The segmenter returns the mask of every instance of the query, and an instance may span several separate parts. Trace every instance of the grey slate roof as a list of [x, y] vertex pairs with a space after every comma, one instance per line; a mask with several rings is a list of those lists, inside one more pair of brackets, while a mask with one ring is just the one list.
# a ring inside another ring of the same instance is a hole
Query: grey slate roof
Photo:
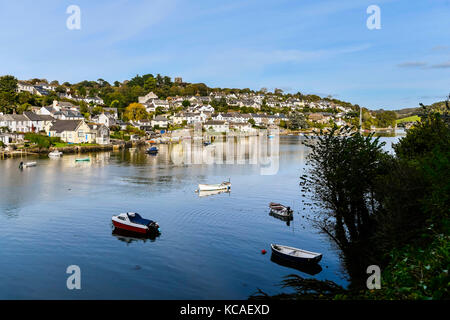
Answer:
[[82, 120], [56, 120], [53, 124], [50, 130], [51, 131], [56, 131], [57, 133], [61, 133], [65, 131], [75, 131], [80, 124], [81, 124]]

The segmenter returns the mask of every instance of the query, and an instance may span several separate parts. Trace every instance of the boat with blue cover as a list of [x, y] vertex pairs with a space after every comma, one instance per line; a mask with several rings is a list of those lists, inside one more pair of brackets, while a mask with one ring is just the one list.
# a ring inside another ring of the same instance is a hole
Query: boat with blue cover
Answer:
[[131, 212], [126, 212], [128, 213], [123, 213], [116, 215], [112, 217], [112, 222], [115, 228], [125, 230], [142, 234], [152, 234], [159, 233], [160, 229], [158, 223], [152, 220], [146, 219], [141, 216], [137, 213]]
[[158, 153], [158, 148], [155, 146], [153, 146], [149, 148], [146, 150], [146, 153], [150, 154], [154, 154]]

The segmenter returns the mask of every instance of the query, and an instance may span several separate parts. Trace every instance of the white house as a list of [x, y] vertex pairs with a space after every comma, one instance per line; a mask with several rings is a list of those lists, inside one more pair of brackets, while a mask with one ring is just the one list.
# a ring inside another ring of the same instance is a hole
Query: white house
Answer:
[[109, 144], [110, 142], [110, 131], [108, 127], [102, 124], [93, 123], [89, 123], [88, 125], [90, 129], [90, 133], [97, 144], [102, 144], [100, 145]]
[[55, 120], [51, 115], [39, 115], [35, 113], [27, 111], [26, 111], [22, 114], [29, 120], [27, 125], [28, 125], [30, 133], [31, 132], [35, 132], [44, 131], [46, 126], [50, 123]]
[[109, 128], [110, 127], [116, 125], [116, 120], [112, 114], [107, 113], [103, 113], [99, 115], [95, 118], [95, 122], [101, 124], [102, 124]]
[[180, 113], [176, 115], [173, 118], [173, 122], [176, 124], [180, 124], [184, 121], [188, 122], [186, 123], [188, 124], [203, 123], [207, 120], [207, 115], [204, 113], [189, 113], [185, 112], [187, 113]]
[[250, 123], [230, 123], [230, 128], [235, 130], [237, 131], [249, 133], [250, 132], [254, 132], [257, 130], [255, 129], [254, 129]]
[[228, 132], [229, 130], [229, 125], [227, 122], [223, 121], [213, 120], [211, 120], [204, 123], [204, 127], [207, 131], [224, 132]]
[[144, 96], [138, 97], [138, 101], [139, 103], [144, 104], [151, 100], [152, 99], [158, 99], [158, 96], [152, 92], [148, 93], [148, 94]]
[[6, 115], [0, 115], [0, 127], [6, 127], [12, 132], [30, 132], [29, 119], [23, 115], [17, 114], [8, 114]]
[[151, 124], [153, 127], [157, 126], [161, 128], [167, 128], [168, 124], [168, 119], [166, 117], [159, 115], [152, 119]]
[[26, 82], [22, 81], [18, 81], [17, 86], [17, 92], [28, 92], [33, 94], [34, 92], [34, 86]]

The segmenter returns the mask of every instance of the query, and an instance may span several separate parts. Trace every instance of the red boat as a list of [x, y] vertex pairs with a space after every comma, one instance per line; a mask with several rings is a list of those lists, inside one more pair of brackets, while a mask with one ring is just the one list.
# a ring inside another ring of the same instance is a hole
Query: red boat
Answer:
[[115, 228], [125, 230], [142, 234], [150, 234], [159, 233], [160, 231], [159, 225], [154, 221], [147, 219], [142, 218], [138, 213], [129, 212], [127, 213], [122, 213], [118, 215], [112, 217], [112, 222]]

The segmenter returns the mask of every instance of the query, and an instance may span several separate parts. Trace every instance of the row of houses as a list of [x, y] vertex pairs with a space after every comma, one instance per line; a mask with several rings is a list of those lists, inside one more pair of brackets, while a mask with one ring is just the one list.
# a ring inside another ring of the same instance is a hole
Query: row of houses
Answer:
[[344, 112], [351, 112], [350, 108], [344, 107], [326, 100], [322, 100], [315, 102], [309, 102], [302, 99], [292, 97], [285, 99], [279, 96], [249, 93], [239, 94], [227, 94], [219, 92], [211, 93], [207, 96], [169, 97], [165, 100], [159, 99], [157, 95], [150, 91], [147, 95], [138, 98], [138, 102], [145, 106], [148, 112], [154, 112], [158, 107], [165, 111], [172, 107], [181, 107], [185, 100], [189, 101], [190, 105], [194, 106], [187, 109], [188, 112], [194, 112], [192, 109], [204, 107], [208, 109], [203, 111], [215, 112], [210, 104], [214, 100], [219, 100], [224, 99], [229, 106], [233, 107], [251, 107], [259, 111], [264, 103], [269, 107], [282, 109], [287, 108], [291, 110], [296, 110], [300, 108], [323, 109], [321, 110], [334, 109]]
[[[57, 86], [43, 82], [44, 83], [31, 84], [25, 81], [19, 80], [18, 82], [16, 91], [20, 93], [21, 92], [28, 92], [40, 96], [44, 96], [49, 95], [51, 91], [56, 91]], [[66, 92], [58, 92], [57, 95], [61, 98], [65, 98], [74, 100], [79, 101], [83, 101], [89, 104], [96, 104], [103, 105], [104, 103], [103, 99], [102, 99], [97, 96], [92, 96], [82, 97], [70, 94], [70, 89], [66, 88]]]
[[108, 126], [100, 123], [87, 122], [83, 119], [59, 119], [54, 117], [50, 114], [39, 114], [29, 111], [27, 111], [22, 114], [0, 114], [0, 132], [2, 135], [2, 139], [5, 144], [10, 144], [12, 141], [16, 142], [14, 135], [26, 133], [44, 133], [51, 137], [60, 137], [62, 141], [70, 143], [85, 143], [110, 144], [110, 130]]

